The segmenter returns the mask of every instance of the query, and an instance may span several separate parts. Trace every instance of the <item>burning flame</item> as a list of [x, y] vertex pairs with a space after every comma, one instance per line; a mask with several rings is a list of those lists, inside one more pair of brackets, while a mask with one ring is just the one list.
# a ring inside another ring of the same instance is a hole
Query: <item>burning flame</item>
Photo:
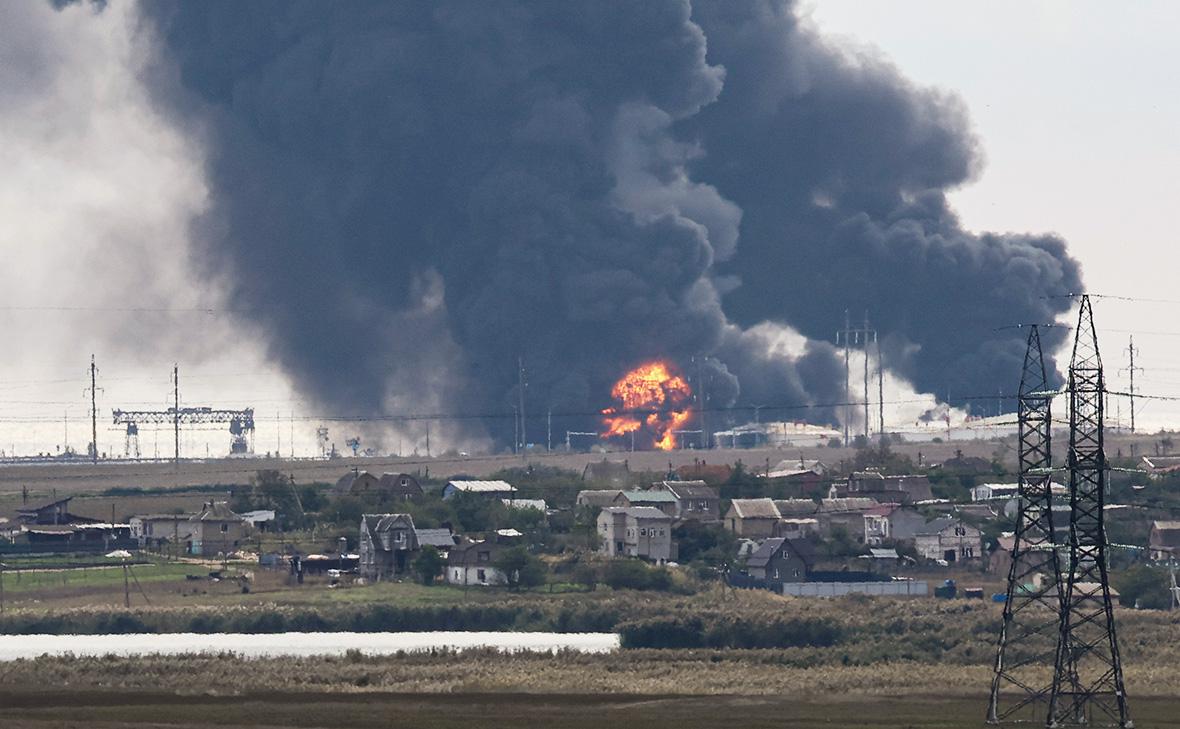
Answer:
[[[671, 365], [661, 361], [654, 361], [637, 366], [617, 381], [610, 392], [612, 396], [620, 405], [603, 410], [604, 437], [618, 437], [642, 431], [650, 434], [656, 447], [665, 450], [675, 449], [675, 431], [687, 424], [693, 415], [688, 404], [693, 394], [686, 380], [678, 374], [674, 374]], [[637, 411], [650, 411], [645, 414]]]

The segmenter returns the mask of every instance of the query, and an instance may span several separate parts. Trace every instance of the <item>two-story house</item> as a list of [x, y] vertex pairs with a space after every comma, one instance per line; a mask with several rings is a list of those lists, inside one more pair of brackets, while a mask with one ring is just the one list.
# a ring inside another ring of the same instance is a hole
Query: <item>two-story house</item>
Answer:
[[663, 481], [653, 484], [652, 491], [660, 491], [672, 494], [677, 501], [676, 517], [683, 520], [692, 520], [704, 522], [715, 522], [720, 520], [720, 499], [717, 489], [708, 485], [703, 481]]
[[604, 508], [599, 515], [597, 523], [601, 552], [611, 556], [634, 556], [658, 563], [663, 563], [673, 559], [672, 528], [672, 517], [656, 508], [643, 506], [623, 507]]
[[880, 546], [885, 540], [902, 541], [912, 540], [917, 533], [925, 527], [926, 519], [916, 511], [894, 504], [883, 504], [863, 512], [864, 544], [872, 546]]
[[914, 536], [915, 546], [919, 555], [927, 559], [944, 561], [948, 563], [967, 561], [982, 557], [982, 534], [980, 530], [954, 517], [942, 517], [927, 523]]
[[773, 583], [806, 581], [809, 572], [814, 563], [815, 552], [811, 543], [804, 540], [793, 540], [779, 537], [766, 539], [746, 560], [746, 573], [751, 577]]

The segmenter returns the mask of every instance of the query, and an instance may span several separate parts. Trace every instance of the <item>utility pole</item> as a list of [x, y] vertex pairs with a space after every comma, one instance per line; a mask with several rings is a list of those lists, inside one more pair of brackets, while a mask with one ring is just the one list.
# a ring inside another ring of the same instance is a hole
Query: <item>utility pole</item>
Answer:
[[1135, 375], [1136, 369], [1143, 369], [1135, 366], [1135, 358], [1137, 350], [1133, 343], [1133, 334], [1129, 338], [1129, 344], [1127, 350], [1130, 359], [1128, 368], [1130, 379], [1130, 387], [1129, 391], [1130, 401], [1130, 429], [1132, 434], [1136, 433], [1135, 414]]
[[705, 388], [703, 370], [703, 357], [696, 358], [697, 370], [697, 397], [700, 415], [699, 419], [702, 441], [701, 445], [703, 449], [709, 449], [711, 438], [709, 438], [706, 421], [707, 395]]
[[547, 452], [552, 452], [552, 409], [550, 408], [547, 412]]
[[[844, 400], [843, 409], [844, 413], [843, 422], [843, 444], [846, 449], [849, 445], [849, 411], [850, 389], [850, 373], [849, 364], [850, 360], [849, 339], [849, 335], [851, 327], [848, 309], [845, 310], [845, 324], [843, 332], [845, 380], [844, 387]], [[839, 341], [839, 334], [837, 338]]]
[[518, 357], [518, 387], [519, 397], [520, 441], [521, 453], [523, 453], [527, 444], [527, 438], [525, 424], [525, 389], [527, 384], [523, 362], [523, 357]]
[[91, 382], [89, 390], [91, 402], [91, 420], [92, 427], [91, 454], [92, 462], [97, 465], [98, 459], [97, 430], [96, 386], [96, 368], [95, 357], [92, 353], [90, 369]]
[[178, 365], [174, 364], [173, 380], [174, 384], [174, 410], [173, 414], [174, 428], [175, 462], [175, 468], [179, 471], [180, 447], [179, 427], [180, 421], [179, 396], [178, 373]]
[[862, 331], [864, 338], [864, 401], [863, 405], [864, 425], [864, 435], [867, 447], [870, 431], [869, 408], [869, 349], [868, 345], [869, 337], [869, 323], [867, 309], [864, 316], [864, 327]]
[[885, 432], [884, 407], [883, 384], [883, 362], [880, 343], [878, 337], [875, 332], [874, 337], [874, 341], [877, 357], [878, 404], [879, 426], [879, 433], [883, 439]]

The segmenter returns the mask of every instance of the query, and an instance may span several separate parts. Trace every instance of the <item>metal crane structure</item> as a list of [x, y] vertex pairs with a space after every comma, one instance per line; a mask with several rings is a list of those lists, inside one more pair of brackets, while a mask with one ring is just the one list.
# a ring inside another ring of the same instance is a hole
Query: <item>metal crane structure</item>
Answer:
[[1047, 726], [1106, 724], [1127, 728], [1133, 726], [1128, 710], [1107, 570], [1107, 543], [1103, 516], [1108, 466], [1104, 455], [1103, 412], [1105, 389], [1103, 370], [1089, 297], [1083, 295], [1069, 372], [1070, 426], [1069, 460], [1071, 512], [1069, 536], [1069, 561], [1065, 578], [1054, 670], [1047, 715]]
[[1018, 399], [1019, 474], [1017, 523], [1013, 538], [1006, 596], [987, 716], [988, 723], [1015, 721], [1044, 722], [1051, 692], [1062, 606], [1058, 541], [1055, 537], [1052, 509], [1051, 403], [1054, 393], [1048, 386], [1038, 327], [1032, 324], [1029, 333]]
[[[202, 425], [227, 423], [230, 436], [230, 455], [251, 453], [253, 449], [252, 438], [255, 430], [254, 413], [252, 408], [237, 410], [202, 407], [191, 407], [181, 408], [171, 407], [160, 411], [141, 410], [137, 411], [113, 410], [113, 424], [126, 425], [128, 456], [138, 458], [138, 427], [143, 424], [172, 425], [177, 433], [175, 458], [179, 461], [179, 429], [181, 425]], [[131, 452], [133, 443], [135, 452], [133, 456]]]

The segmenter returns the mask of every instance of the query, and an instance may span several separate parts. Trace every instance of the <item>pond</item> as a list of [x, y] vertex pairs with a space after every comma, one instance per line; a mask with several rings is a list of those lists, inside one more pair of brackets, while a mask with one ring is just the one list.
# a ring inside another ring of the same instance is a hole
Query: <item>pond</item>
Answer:
[[421, 652], [436, 649], [459, 649], [489, 648], [506, 652], [527, 651], [551, 652], [569, 650], [586, 653], [606, 653], [619, 648], [619, 636], [610, 633], [474, 632], [391, 632], [361, 633], [349, 632], [246, 634], [219, 633], [207, 634], [185, 633], [80, 635], [0, 635], [0, 662], [47, 655], [99, 656], [104, 655], [168, 655], [202, 653], [233, 653], [247, 658], [292, 656], [341, 655], [350, 650], [357, 650], [368, 655], [386, 655], [400, 652]]

